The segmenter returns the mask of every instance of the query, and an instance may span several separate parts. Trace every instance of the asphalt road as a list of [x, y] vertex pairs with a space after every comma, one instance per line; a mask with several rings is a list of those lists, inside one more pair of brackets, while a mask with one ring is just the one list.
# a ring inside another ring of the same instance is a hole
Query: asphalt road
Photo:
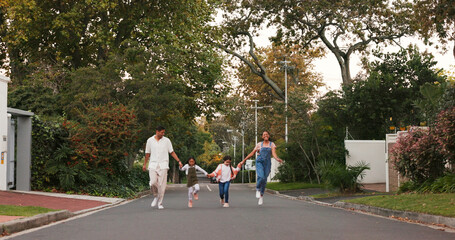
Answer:
[[233, 240], [248, 239], [351, 239], [367, 239], [371, 240], [398, 239], [402, 240], [409, 239], [415, 240], [424, 239], [455, 239], [455, 233], [450, 233], [419, 225], [402, 222], [315, 204], [307, 202], [291, 200], [268, 194], [264, 197], [264, 205], [258, 207], [254, 189], [244, 185], [231, 184], [230, 197], [230, 208], [222, 208], [219, 203], [218, 188], [216, 184], [210, 184], [211, 192], [206, 188], [207, 184], [202, 184], [199, 202], [195, 200], [193, 209], [187, 208], [187, 187], [171, 187], [167, 190], [164, 201], [165, 210], [152, 209], [150, 205], [152, 197], [148, 196], [111, 208], [96, 212], [87, 216], [71, 219], [60, 223], [5, 238], [10, 239], [83, 240], [97, 239], [116, 240], [135, 240], [184, 239], [188, 240], [197, 239]]

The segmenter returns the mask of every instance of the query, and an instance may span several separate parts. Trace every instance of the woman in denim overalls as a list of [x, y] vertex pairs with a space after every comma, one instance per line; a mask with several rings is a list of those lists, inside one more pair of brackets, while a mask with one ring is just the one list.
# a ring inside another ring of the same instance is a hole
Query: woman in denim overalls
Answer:
[[276, 147], [273, 142], [269, 141], [270, 135], [268, 131], [263, 131], [262, 137], [264, 141], [257, 144], [256, 148], [242, 161], [244, 162], [251, 157], [258, 151], [258, 155], [256, 161], [256, 171], [257, 177], [256, 194], [256, 198], [258, 198], [258, 205], [263, 205], [263, 197], [268, 177], [270, 173], [271, 169], [271, 157], [273, 156], [278, 162], [282, 163], [283, 161], [279, 158], [277, 156], [275, 151]]

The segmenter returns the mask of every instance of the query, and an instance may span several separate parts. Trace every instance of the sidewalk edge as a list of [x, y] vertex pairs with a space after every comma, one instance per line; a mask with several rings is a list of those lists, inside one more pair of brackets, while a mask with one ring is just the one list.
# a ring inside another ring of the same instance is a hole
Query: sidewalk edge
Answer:
[[90, 212], [99, 210], [117, 205], [128, 200], [122, 198], [121, 200], [96, 207], [73, 212], [67, 210], [63, 210], [41, 214], [29, 217], [12, 220], [1, 224], [0, 231], [0, 239], [2, 235], [7, 235], [30, 229], [38, 227], [49, 224], [55, 222], [67, 219], [83, 214]]
[[37, 227], [48, 224], [54, 222], [69, 218], [77, 214], [70, 212], [67, 210], [62, 210], [60, 211], [52, 212], [48, 213], [40, 214], [30, 217], [18, 219], [3, 223], [1, 227], [1, 234], [10, 234]]
[[403, 219], [416, 221], [428, 224], [439, 224], [447, 226], [455, 229], [455, 218], [441, 216], [421, 213], [404, 211], [394, 210], [358, 204], [343, 202], [335, 202], [334, 207], [344, 208], [347, 209], [351, 209], [368, 212], [374, 214], [386, 217], [403, 218]]
[[358, 204], [343, 202], [339, 201], [333, 204], [323, 202], [316, 200], [312, 197], [308, 196], [303, 196], [295, 197], [283, 194], [278, 191], [267, 189], [266, 190], [268, 193], [273, 194], [287, 198], [293, 200], [302, 200], [315, 203], [315, 204], [327, 206], [332, 207], [343, 208], [349, 210], [354, 210], [366, 212], [377, 215], [386, 217], [401, 218], [407, 220], [415, 221], [427, 224], [435, 224], [444, 225], [451, 228], [455, 228], [455, 218], [441, 216], [421, 213], [404, 211], [394, 210], [376, 207]]

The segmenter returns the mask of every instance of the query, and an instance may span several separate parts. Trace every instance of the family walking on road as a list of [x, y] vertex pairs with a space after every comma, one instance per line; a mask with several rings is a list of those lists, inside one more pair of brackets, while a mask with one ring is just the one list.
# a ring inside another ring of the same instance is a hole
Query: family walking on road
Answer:
[[194, 157], [190, 157], [187, 164], [183, 165], [173, 149], [171, 141], [165, 137], [165, 128], [161, 126], [157, 126], [155, 135], [149, 138], [146, 143], [145, 152], [145, 159], [143, 167], [144, 171], [148, 170], [150, 179], [149, 184], [154, 197], [150, 207], [158, 206], [158, 209], [164, 209], [163, 200], [167, 182], [167, 173], [169, 169], [169, 154], [179, 163], [179, 169], [187, 174], [188, 200], [188, 206], [190, 209], [193, 205], [193, 199], [198, 200], [198, 193], [200, 189], [197, 178], [196, 171], [201, 171], [206, 177], [216, 177], [219, 187], [220, 204], [224, 207], [229, 207], [229, 189], [231, 180], [235, 179], [245, 161], [251, 157], [257, 152], [258, 156], [256, 159], [256, 171], [257, 175], [256, 196], [258, 199], [258, 205], [263, 205], [263, 197], [268, 177], [271, 170], [271, 155], [279, 162], [284, 162], [276, 156], [276, 145], [270, 141], [270, 134], [266, 131], [263, 132], [262, 137], [264, 141], [257, 144], [253, 151], [234, 168], [231, 164], [231, 156], [225, 156], [222, 163], [218, 165], [214, 172], [209, 174], [197, 165]]

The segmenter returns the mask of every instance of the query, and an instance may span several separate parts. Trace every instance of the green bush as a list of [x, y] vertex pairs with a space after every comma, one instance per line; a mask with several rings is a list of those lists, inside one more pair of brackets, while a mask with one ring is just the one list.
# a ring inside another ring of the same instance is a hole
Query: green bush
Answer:
[[32, 159], [31, 164], [31, 188], [34, 190], [42, 190], [52, 186], [58, 182], [57, 176], [48, 172], [48, 163], [53, 160], [60, 157], [58, 156], [62, 154], [58, 150], [69, 143], [67, 139], [68, 133], [62, 126], [60, 123], [51, 121], [44, 121], [37, 115], [32, 116], [32, 151], [31, 155]]
[[437, 180], [434, 181], [428, 189], [423, 189], [421, 190], [424, 192], [427, 190], [430, 192], [435, 193], [455, 193], [455, 174], [449, 174], [445, 176], [437, 179]]
[[352, 193], [360, 191], [360, 187], [363, 185], [358, 182], [365, 176], [364, 171], [370, 169], [368, 165], [363, 162], [359, 162], [353, 166], [346, 166], [338, 162], [323, 161], [318, 164], [317, 168], [322, 180], [326, 183], [326, 185], [335, 189], [338, 189], [340, 192], [347, 193], [347, 192]]
[[398, 193], [412, 192], [423, 193], [455, 193], [455, 174], [448, 174], [435, 180], [429, 180], [422, 183], [416, 183], [411, 181], [407, 182], [400, 186]]
[[115, 197], [126, 198], [130, 198], [134, 197], [136, 193], [149, 189], [149, 177], [147, 172], [143, 172], [141, 166], [134, 166], [131, 170], [127, 171], [122, 175], [118, 176], [114, 176], [110, 175], [105, 179], [109, 181], [96, 182], [92, 180], [88, 185], [82, 186], [81, 185], [77, 192], [96, 196]]
[[279, 165], [277, 174], [275, 175], [274, 179], [278, 180], [283, 183], [289, 183], [294, 182], [297, 180], [295, 176], [296, 175], [295, 172], [293, 165], [295, 165], [293, 163], [289, 161], [282, 162], [284, 163]]

